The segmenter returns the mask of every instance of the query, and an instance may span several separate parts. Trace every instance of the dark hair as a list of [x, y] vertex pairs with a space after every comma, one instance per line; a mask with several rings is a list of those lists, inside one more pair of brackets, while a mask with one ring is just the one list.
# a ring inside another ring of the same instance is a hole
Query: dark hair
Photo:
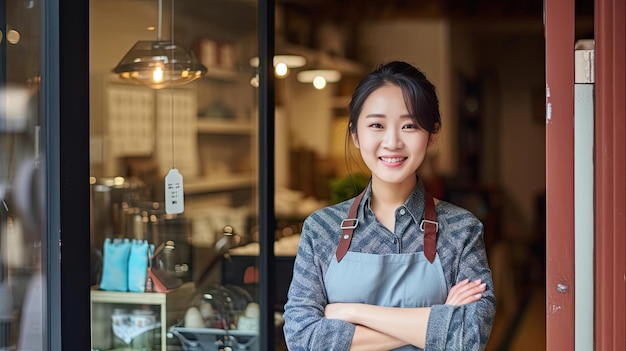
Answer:
[[405, 62], [397, 61], [382, 64], [375, 70], [358, 83], [350, 101], [349, 108], [348, 138], [350, 133], [356, 133], [358, 119], [365, 101], [373, 91], [386, 85], [395, 85], [401, 88], [406, 104], [408, 111], [411, 115], [413, 120], [416, 125], [432, 134], [437, 133], [441, 125], [441, 121], [438, 98], [434, 86], [419, 69]]

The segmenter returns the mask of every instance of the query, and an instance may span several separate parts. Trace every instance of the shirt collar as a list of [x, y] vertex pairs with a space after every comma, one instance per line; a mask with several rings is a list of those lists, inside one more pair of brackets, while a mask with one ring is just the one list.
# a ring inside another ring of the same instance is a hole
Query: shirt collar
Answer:
[[[422, 181], [417, 175], [417, 182], [411, 194], [402, 206], [410, 213], [416, 223], [420, 223], [424, 216], [425, 189]], [[357, 217], [363, 218], [365, 213], [372, 213], [370, 205], [371, 204], [372, 186], [371, 178], [365, 190], [365, 193], [361, 202], [359, 205]]]

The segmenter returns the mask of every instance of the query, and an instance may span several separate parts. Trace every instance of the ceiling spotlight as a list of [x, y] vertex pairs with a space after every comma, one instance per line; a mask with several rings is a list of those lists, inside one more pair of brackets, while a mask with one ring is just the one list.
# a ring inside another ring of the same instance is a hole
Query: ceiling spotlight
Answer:
[[281, 62], [280, 62], [275, 65], [275, 74], [279, 77], [285, 77], [288, 73], [288, 67], [285, 63]]
[[[273, 64], [275, 72], [275, 76], [278, 78], [284, 78], [288, 76], [290, 69], [295, 68], [303, 67], [306, 63], [306, 58], [302, 56], [296, 55], [275, 55], [273, 59]], [[250, 61], [250, 65], [255, 68], [259, 66], [259, 57], [253, 57]]]

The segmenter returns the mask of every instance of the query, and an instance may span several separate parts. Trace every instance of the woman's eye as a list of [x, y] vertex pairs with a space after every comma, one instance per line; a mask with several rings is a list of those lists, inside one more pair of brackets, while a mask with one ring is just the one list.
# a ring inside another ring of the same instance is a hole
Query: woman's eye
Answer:
[[370, 128], [380, 129], [383, 128], [382, 124], [378, 123], [372, 123], [371, 125], [370, 123]]
[[415, 129], [418, 127], [414, 124], [409, 124], [402, 126], [402, 129]]

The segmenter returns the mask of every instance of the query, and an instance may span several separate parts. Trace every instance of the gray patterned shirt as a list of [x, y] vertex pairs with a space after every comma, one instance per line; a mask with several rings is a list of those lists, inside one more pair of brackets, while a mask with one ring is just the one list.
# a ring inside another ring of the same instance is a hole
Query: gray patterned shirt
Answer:
[[[492, 327], [496, 304], [491, 274], [482, 237], [483, 225], [471, 212], [441, 200], [436, 206], [439, 229], [437, 236], [437, 251], [442, 264], [448, 290], [458, 282], [467, 278], [471, 280], [481, 279], [486, 285], [486, 290], [479, 301], [464, 306], [432, 305], [427, 329], [426, 350], [483, 350], [486, 344]], [[354, 200], [349, 200], [314, 212], [304, 222], [284, 315], [285, 320], [284, 333], [288, 348], [293, 351], [306, 350], [349, 350], [355, 328], [353, 324], [344, 321], [324, 318], [324, 309], [327, 303], [324, 277], [331, 259], [335, 259], [335, 252], [341, 236], [341, 224]], [[414, 190], [405, 203], [395, 211], [395, 233], [391, 232], [376, 219], [370, 208], [371, 182], [367, 188], [358, 210], [359, 225], [355, 228], [349, 251], [383, 255], [423, 251], [423, 232], [418, 228], [424, 214], [424, 184], [419, 180]]]

